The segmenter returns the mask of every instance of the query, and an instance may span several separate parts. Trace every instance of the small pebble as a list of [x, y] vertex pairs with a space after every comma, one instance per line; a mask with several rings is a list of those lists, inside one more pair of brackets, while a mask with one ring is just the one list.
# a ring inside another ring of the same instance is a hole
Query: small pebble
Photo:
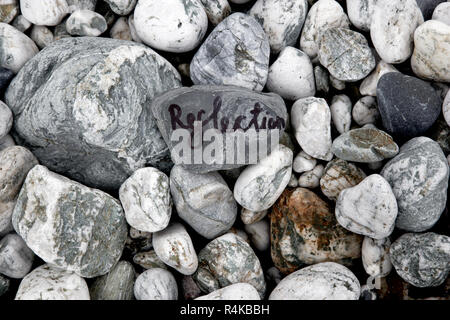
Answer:
[[109, 5], [112, 11], [116, 14], [124, 16], [130, 14], [135, 8], [136, 4], [138, 0], [105, 0]]
[[16, 234], [11, 233], [7, 235], [1, 239], [0, 244], [0, 273], [6, 276], [11, 278], [20, 279], [24, 277], [28, 274], [31, 269], [33, 262], [34, 258], [34, 254], [27, 246], [21, 237]]
[[55, 26], [59, 24], [62, 20], [70, 11], [68, 3], [64, 0], [20, 0], [20, 6], [21, 12], [27, 20], [36, 25], [49, 26]]
[[70, 35], [81, 36], [91, 36], [95, 37], [100, 35], [107, 30], [108, 27], [105, 18], [99, 14], [93, 11], [87, 10], [80, 10], [73, 12], [66, 22], [66, 26], [67, 30]]
[[242, 222], [247, 225], [250, 224], [255, 223], [261, 220], [268, 214], [268, 210], [259, 211], [255, 212], [256, 211], [251, 211], [245, 208], [242, 208], [240, 217], [241, 217]]
[[110, 34], [111, 38], [115, 39], [132, 41], [132, 36], [128, 21], [126, 17], [120, 17], [114, 24], [110, 31]]
[[51, 44], [54, 40], [54, 36], [50, 29], [44, 26], [40, 26], [34, 25], [31, 31], [30, 37], [40, 49], [42, 49], [47, 46]]
[[167, 269], [167, 267], [165, 263], [159, 258], [154, 250], [149, 251], [137, 253], [133, 258], [133, 262], [137, 264], [145, 269], [158, 268]]
[[132, 264], [126, 261], [119, 261], [108, 274], [96, 279], [90, 288], [90, 294], [91, 300], [133, 300], [134, 296], [134, 284], [136, 276], [134, 268]]
[[350, 130], [352, 118], [352, 103], [350, 99], [347, 95], [337, 95], [333, 97], [331, 107], [330, 105], [331, 117], [334, 125], [338, 132], [341, 134]]
[[391, 272], [392, 266], [390, 259], [389, 250], [391, 245], [391, 241], [387, 238], [377, 240], [366, 236], [363, 241], [362, 248], [362, 258], [363, 266], [367, 274], [375, 278], [378, 277], [385, 277]]
[[203, 294], [202, 292], [193, 279], [192, 276], [184, 276], [182, 280], [182, 285], [183, 295], [185, 300], [190, 300], [195, 299], [199, 297]]
[[363, 31], [369, 31], [370, 29], [374, 8], [378, 0], [346, 0], [347, 9], [348, 17], [352, 24], [357, 28]]
[[69, 7], [69, 12], [72, 13], [78, 10], [90, 10], [94, 11], [95, 8], [97, 3], [97, 0], [66, 0], [67, 3]]
[[353, 119], [358, 125], [363, 126], [367, 124], [375, 124], [380, 117], [380, 113], [378, 109], [377, 98], [370, 96], [365, 96], [360, 99], [354, 106], [352, 110], [352, 115]]
[[324, 167], [322, 164], [318, 164], [320, 165], [315, 166], [313, 170], [305, 172], [299, 177], [298, 182], [299, 187], [301, 187], [313, 189], [319, 187], [320, 178], [322, 177], [324, 171]]
[[330, 73], [329, 78], [330, 82], [333, 88], [339, 91], [345, 90], [346, 86], [345, 82], [336, 78], [332, 75]]
[[445, 24], [450, 25], [450, 3], [448, 2], [444, 2], [442, 3], [441, 3], [434, 9], [432, 17], [432, 20], [436, 20], [445, 23]]
[[28, 30], [33, 24], [29, 21], [22, 15], [18, 15], [14, 20], [12, 24], [12, 26], [19, 30], [20, 32], [24, 32]]
[[7, 23], [11, 23], [19, 12], [19, 5], [18, 0], [0, 0], [0, 22]]
[[249, 234], [251, 241], [255, 248], [259, 251], [264, 251], [268, 249], [270, 245], [270, 234], [269, 225], [268, 221], [264, 219], [254, 223], [245, 225], [245, 231]]
[[214, 291], [207, 295], [202, 296], [194, 300], [218, 300], [222, 301], [231, 300], [243, 300], [247, 301], [252, 300], [261, 300], [258, 292], [252, 285], [245, 283], [236, 283], [231, 285], [230, 285], [221, 289]]
[[227, 17], [231, 14], [231, 8], [229, 2], [226, 0], [200, 0], [204, 8], [209, 20], [211, 24], [215, 26], [221, 22]]
[[147, 270], [138, 276], [135, 282], [134, 287], [134, 295], [137, 300], [178, 300], [178, 287], [175, 279], [173, 275], [168, 271], [164, 269], [156, 268], [151, 269]]
[[328, 93], [330, 89], [329, 76], [329, 75], [328, 71], [324, 68], [318, 65], [314, 67], [314, 72], [316, 88], [317, 92], [319, 92]]
[[298, 173], [302, 173], [307, 171], [311, 171], [316, 166], [317, 162], [317, 160], [309, 155], [303, 151], [302, 151], [294, 158], [293, 165], [293, 171], [297, 172]]
[[12, 126], [13, 122], [13, 115], [11, 111], [7, 105], [4, 102], [0, 101], [0, 140], [4, 138], [9, 132]]
[[398, 70], [393, 66], [381, 60], [377, 65], [377, 66], [373, 72], [363, 80], [360, 86], [360, 91], [361, 95], [364, 95], [376, 97], [377, 95], [377, 86], [380, 78], [385, 74], [391, 72], [398, 72]]

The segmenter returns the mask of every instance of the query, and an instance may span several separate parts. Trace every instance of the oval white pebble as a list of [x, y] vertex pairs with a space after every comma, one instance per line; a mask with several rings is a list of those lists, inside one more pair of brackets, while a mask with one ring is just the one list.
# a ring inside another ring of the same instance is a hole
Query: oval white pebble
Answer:
[[178, 289], [176, 281], [172, 274], [168, 271], [164, 269], [158, 268], [153, 268], [146, 271], [139, 275], [135, 282], [134, 287], [134, 292], [136, 300], [177, 300], [178, 296]]
[[59, 24], [62, 20], [70, 11], [69, 7], [66, 1], [67, 0], [20, 0], [20, 8], [23, 15], [27, 20], [36, 25], [55, 26]]

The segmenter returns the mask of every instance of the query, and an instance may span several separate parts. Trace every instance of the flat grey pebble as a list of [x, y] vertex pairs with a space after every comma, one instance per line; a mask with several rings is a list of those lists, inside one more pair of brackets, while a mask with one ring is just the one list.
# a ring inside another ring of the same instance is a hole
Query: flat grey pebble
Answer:
[[96, 279], [90, 288], [90, 294], [91, 300], [133, 300], [134, 296], [134, 284], [136, 276], [134, 268], [132, 264], [126, 261], [119, 261], [111, 270], [108, 274]]

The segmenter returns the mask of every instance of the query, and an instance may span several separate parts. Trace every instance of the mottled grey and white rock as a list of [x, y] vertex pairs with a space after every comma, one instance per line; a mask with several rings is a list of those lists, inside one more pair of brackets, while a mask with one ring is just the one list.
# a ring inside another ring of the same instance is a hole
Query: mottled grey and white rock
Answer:
[[364, 31], [369, 31], [370, 29], [374, 8], [378, 0], [346, 0], [347, 10], [348, 17], [352, 24], [357, 28]]
[[335, 159], [328, 163], [320, 180], [320, 186], [323, 194], [331, 200], [336, 201], [340, 193], [345, 189], [350, 188], [360, 183], [364, 179], [366, 178], [366, 174], [359, 168], [352, 163], [339, 159]]
[[231, 8], [229, 2], [226, 0], [200, 0], [207, 15], [210, 22], [215, 26], [221, 22], [227, 17], [231, 14]]
[[12, 126], [13, 122], [13, 116], [11, 111], [9, 108], [4, 102], [0, 101], [0, 140], [4, 138], [9, 132]]
[[242, 208], [240, 217], [241, 217], [242, 222], [246, 225], [255, 223], [261, 220], [268, 214], [268, 210], [257, 211], [257, 212], [249, 210], [245, 208]]
[[245, 225], [245, 231], [249, 234], [251, 242], [258, 251], [264, 251], [268, 249], [270, 245], [270, 227], [268, 221], [264, 219], [254, 223]]
[[173, 201], [179, 216], [197, 232], [208, 239], [212, 239], [229, 230], [234, 223], [237, 215], [237, 205], [232, 192], [218, 172], [214, 172], [205, 174], [196, 174], [186, 170], [177, 165], [172, 168], [170, 175], [170, 187]]
[[178, 296], [178, 289], [176, 281], [173, 275], [168, 271], [164, 269], [157, 268], [153, 268], [146, 271], [139, 275], [135, 282], [134, 289], [134, 295], [137, 300], [177, 300]]
[[374, 46], [381, 59], [388, 63], [396, 64], [404, 62], [411, 56], [413, 49], [413, 42], [414, 32], [417, 27], [424, 22], [422, 13], [417, 5], [416, 0], [378, 0], [373, 13], [370, 31], [371, 38]]
[[128, 223], [133, 227], [138, 230], [146, 232], [155, 232], [163, 230], [169, 223], [172, 210], [172, 203], [170, 194], [169, 179], [164, 173], [155, 168], [143, 168], [137, 170], [134, 174], [123, 183], [119, 190], [119, 197], [125, 212], [125, 216]]
[[335, 27], [342, 28], [349, 28], [349, 22], [348, 18], [340, 4], [336, 1], [332, 0], [319, 0], [310, 8], [300, 38], [300, 49], [306, 53], [315, 62], [318, 54], [319, 46], [319, 40], [323, 32], [324, 32], [329, 28]]
[[433, 287], [438, 286], [444, 282], [448, 275], [450, 270], [450, 237], [430, 232], [422, 234], [407, 233], [403, 235], [394, 242], [392, 244], [390, 248], [390, 257], [393, 265], [398, 274], [406, 281], [416, 287]]
[[163, 230], [153, 234], [153, 245], [155, 252], [162, 261], [184, 275], [192, 275], [196, 270], [198, 266], [198, 260], [191, 238], [183, 225], [176, 223]]
[[199, 260], [199, 268], [193, 277], [203, 292], [209, 293], [232, 284], [239, 283], [248, 283], [256, 288], [261, 298], [263, 297], [266, 289], [266, 285], [262, 269], [258, 258], [250, 246], [241, 238], [232, 233], [228, 233], [213, 240], [204, 248], [200, 252], [198, 256]]
[[23, 15], [20, 15], [16, 17], [11, 25], [21, 32], [24, 32], [29, 29], [32, 25], [32, 23], [27, 20]]
[[371, 96], [366, 96], [359, 99], [352, 109], [352, 115], [353, 119], [358, 125], [363, 126], [367, 124], [373, 124], [377, 122], [380, 117], [380, 113], [378, 109], [378, 106], [376, 98]]
[[442, 3], [441, 3], [434, 9], [432, 17], [432, 20], [436, 20], [445, 23], [445, 24], [450, 25], [450, 3], [448, 2], [444, 2]]
[[331, 117], [334, 125], [337, 130], [341, 134], [350, 130], [352, 118], [352, 103], [350, 99], [347, 95], [341, 94], [343, 95], [337, 95], [333, 97], [331, 107], [330, 105]]
[[16, 234], [12, 233], [7, 235], [1, 239], [0, 244], [0, 273], [8, 277], [13, 278], [20, 279], [27, 275], [31, 269], [33, 262], [34, 258], [34, 254], [27, 246], [21, 237]]
[[301, 30], [305, 21], [308, 8], [307, 0], [258, 0], [249, 11], [249, 14], [255, 17], [261, 24], [269, 39], [270, 46], [273, 53], [278, 53], [288, 46], [294, 46], [299, 38]]
[[380, 130], [373, 128], [361, 128], [359, 129], [354, 129], [341, 135], [333, 141], [332, 151], [338, 158], [349, 161], [365, 163], [369, 163], [391, 158], [398, 154], [399, 148], [390, 135]]
[[90, 10], [94, 11], [95, 8], [97, 3], [97, 0], [66, 0], [67, 3], [69, 7], [69, 12], [71, 13], [78, 10]]
[[304, 268], [293, 273], [284, 278], [270, 294], [269, 300], [358, 300], [360, 296], [360, 283], [354, 274], [347, 268], [339, 264], [332, 262], [324, 262]]
[[62, 20], [70, 11], [68, 3], [64, 0], [20, 0], [20, 6], [21, 12], [27, 20], [36, 25], [51, 26], [55, 26], [59, 24]]
[[321, 66], [319, 65], [318, 65], [314, 67], [314, 72], [316, 88], [317, 92], [319, 92], [328, 93], [330, 88], [329, 78], [329, 74], [327, 70]]
[[23, 65], [39, 52], [39, 50], [35, 43], [27, 36], [15, 28], [5, 23], [0, 23], [0, 37], [2, 40], [0, 44], [0, 52], [2, 53], [0, 56], [0, 66], [11, 70], [16, 73], [21, 69]]
[[379, 79], [385, 74], [391, 72], [398, 72], [398, 70], [390, 64], [387, 63], [381, 60], [377, 65], [374, 71], [367, 77], [363, 81], [360, 86], [360, 94], [365, 95], [376, 97], [377, 95], [377, 87]]
[[122, 16], [130, 14], [135, 8], [137, 1], [138, 0], [105, 0], [109, 5], [112, 11], [117, 14]]
[[367, 274], [373, 277], [385, 277], [391, 272], [392, 266], [390, 259], [389, 250], [391, 245], [391, 241], [387, 238], [377, 240], [366, 236], [363, 241], [362, 248], [362, 260], [363, 266]]
[[216, 290], [207, 295], [205, 295], [195, 299], [196, 300], [218, 300], [222, 301], [231, 300], [261, 300], [258, 291], [251, 285], [247, 283], [235, 283], [221, 289]]
[[411, 65], [415, 74], [422, 78], [437, 81], [446, 82], [450, 82], [450, 60], [448, 58], [450, 43], [450, 26], [442, 22], [433, 20], [429, 20], [419, 26], [414, 34], [414, 43], [415, 47], [414, 52], [411, 58]]
[[380, 174], [389, 182], [396, 197], [399, 209], [396, 226], [401, 229], [414, 232], [421, 232], [429, 229], [437, 222], [445, 208], [446, 204], [449, 178], [449, 168], [447, 160], [438, 143], [426, 137], [417, 137], [409, 141], [402, 146], [398, 155], [387, 163]]
[[87, 10], [79, 10], [72, 13], [66, 22], [66, 26], [67, 30], [70, 35], [79, 36], [91, 36], [95, 37], [100, 35], [107, 30], [108, 27], [105, 18], [99, 14], [93, 11]]
[[21, 282], [15, 297], [15, 300], [90, 300], [89, 290], [85, 280], [74, 273], [55, 268], [47, 264], [45, 264], [35, 269], [25, 277]]
[[10, 280], [7, 278], [1, 275], [0, 276], [0, 297], [6, 293], [9, 289], [10, 284]]
[[241, 13], [234, 13], [219, 24], [211, 33], [198, 50], [193, 58], [190, 67], [191, 78], [194, 84], [227, 85], [233, 85], [242, 87], [257, 91], [262, 91], [266, 83], [268, 75], [270, 48], [268, 38], [263, 29], [256, 19], [248, 15]]
[[277, 149], [271, 152], [271, 154], [254, 165], [249, 166], [241, 173], [234, 186], [234, 197], [241, 206], [252, 211], [260, 211], [268, 209], [274, 204], [286, 187], [290, 179], [292, 171], [293, 154], [290, 149], [280, 144]]
[[331, 114], [330, 109], [326, 101], [321, 98], [310, 97], [308, 98], [300, 99], [292, 106], [291, 113], [291, 122], [297, 141], [303, 150], [305, 152], [312, 157], [323, 160], [331, 160], [332, 156], [330, 150], [332, 144], [331, 137]]
[[324, 171], [324, 166], [321, 164], [318, 165], [313, 168], [315, 169], [306, 172], [301, 175], [298, 180], [298, 184], [300, 187], [309, 188], [313, 189], [319, 187], [319, 183]]
[[343, 81], [336, 78], [332, 75], [330, 73], [329, 78], [329, 80], [333, 88], [339, 91], [341, 91], [345, 89], [346, 87], [346, 83]]
[[160, 50], [177, 53], [189, 51], [197, 47], [205, 35], [208, 25], [208, 19], [200, 0], [166, 0], [162, 2], [158, 0], [139, 0], [134, 11], [134, 22], [137, 34], [143, 42], [152, 47]]
[[127, 233], [126, 223], [123, 211], [118, 201], [102, 191], [89, 188], [50, 171], [43, 166], [37, 165], [29, 172], [20, 192], [12, 217], [14, 229], [22, 237], [33, 252], [46, 262], [65, 270], [72, 271], [86, 278], [90, 278], [106, 274], [116, 264], [120, 257], [125, 244]]
[[290, 100], [296, 100], [316, 95], [315, 94], [315, 83], [313, 67], [308, 55], [307, 55], [298, 49], [291, 47], [284, 47], [275, 62], [270, 67], [267, 82], [267, 89], [271, 92], [277, 93], [284, 98]]
[[293, 171], [299, 173], [301, 173], [312, 170], [316, 166], [317, 162], [317, 160], [309, 155], [303, 151], [302, 151], [294, 158], [293, 163]]
[[329, 28], [325, 31], [323, 31], [319, 39], [318, 57], [321, 64], [326, 67], [332, 76], [339, 80], [349, 82], [354, 82], [363, 79], [372, 71], [376, 64], [375, 58], [369, 46], [367, 41], [363, 35], [357, 32], [344, 28]]
[[443, 113], [443, 115], [449, 127], [450, 127], [450, 91], [449, 91], [446, 96], [443, 103], [443, 109], [442, 107]]
[[0, 0], [0, 22], [7, 23], [9, 23], [13, 21], [13, 20], [19, 12], [19, 5], [18, 0]]
[[158, 268], [167, 269], [167, 267], [165, 263], [159, 258], [154, 250], [149, 250], [151, 251], [137, 253], [133, 258], [133, 262], [139, 265], [145, 269]]
[[90, 294], [91, 300], [133, 300], [134, 296], [134, 284], [136, 276], [134, 268], [132, 264], [126, 261], [119, 261], [111, 270], [109, 273], [95, 280], [95, 281], [90, 288]]
[[131, 41], [132, 40], [132, 36], [129, 24], [128, 23], [128, 19], [125, 17], [120, 17], [114, 24], [110, 31], [110, 37], [114, 39], [125, 40]]
[[379, 240], [387, 237], [393, 232], [398, 211], [396, 199], [392, 190], [389, 184], [381, 175], [374, 174], [369, 176], [357, 185], [353, 187], [345, 189], [340, 192], [336, 205], [335, 212], [337, 220], [341, 226], [355, 233], [367, 236]]
[[54, 36], [51, 30], [44, 26], [40, 26], [34, 25], [31, 31], [30, 37], [40, 49], [42, 49], [50, 44], [54, 41]]
[[[170, 149], [173, 162], [182, 166], [194, 172], [201, 173], [238, 168], [248, 164], [253, 164], [267, 155], [261, 149], [258, 153], [254, 147], [257, 143], [261, 146], [266, 145], [268, 154], [276, 145], [284, 132], [288, 119], [285, 103], [281, 97], [272, 93], [261, 93], [233, 86], [218, 86], [200, 85], [191, 87], [184, 87], [166, 92], [155, 99], [151, 107], [161, 133]], [[239, 142], [242, 137], [245, 147], [244, 151]], [[214, 138], [206, 138], [210, 133]], [[198, 154], [202, 155], [198, 161]]]
[[[180, 86], [180, 76], [174, 67], [148, 47], [131, 42], [101, 38], [82, 37], [65, 39], [55, 42], [40, 53], [14, 78], [5, 95], [6, 102], [16, 116], [14, 126], [16, 136], [20, 144], [28, 146], [42, 164], [54, 171], [65, 175], [86, 185], [117, 190], [124, 181], [137, 169], [147, 166], [155, 166], [159, 169], [166, 169], [170, 168], [169, 152], [148, 106], [155, 96], [169, 89]], [[57, 90], [63, 86], [66, 90]]]

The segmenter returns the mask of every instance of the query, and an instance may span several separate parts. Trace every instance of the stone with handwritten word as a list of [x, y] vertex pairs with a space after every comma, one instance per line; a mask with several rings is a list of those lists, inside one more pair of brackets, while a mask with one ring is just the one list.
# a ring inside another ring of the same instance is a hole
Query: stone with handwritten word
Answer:
[[97, 278], [90, 288], [90, 295], [92, 300], [133, 300], [134, 294], [133, 289], [136, 276], [134, 268], [132, 264], [126, 261], [119, 261], [109, 273], [101, 277]]
[[140, 274], [136, 280], [134, 287], [134, 295], [137, 300], [178, 300], [178, 288], [177, 283], [172, 273], [167, 270], [158, 268], [152, 268]]
[[[219, 170], [236, 168], [244, 165], [256, 163], [259, 159], [267, 156], [271, 149], [271, 142], [277, 144], [285, 128], [287, 120], [287, 113], [285, 104], [282, 98], [275, 94], [264, 94], [233, 86], [194, 86], [190, 88], [184, 87], [166, 92], [155, 99], [151, 107], [161, 133], [170, 149], [173, 162], [179, 164], [193, 172], [202, 173]], [[267, 147], [267, 153], [263, 154], [257, 152], [254, 146]]]
[[202, 296], [194, 300], [222, 300], [220, 301], [229, 300], [259, 300], [261, 299], [257, 290], [251, 285], [247, 283], [236, 283], [215, 291], [214, 291], [207, 295]]
[[15, 115], [14, 130], [20, 144], [27, 145], [43, 165], [54, 171], [87, 185], [107, 189], [117, 189], [137, 169], [147, 166], [155, 166], [160, 169], [168, 169], [171, 165], [167, 147], [159, 132], [154, 119], [148, 106], [155, 96], [167, 90], [180, 86], [180, 77], [176, 69], [163, 58], [147, 47], [133, 42], [102, 38], [82, 37], [63, 39], [55, 42], [37, 55], [14, 79], [6, 93], [6, 102]]

